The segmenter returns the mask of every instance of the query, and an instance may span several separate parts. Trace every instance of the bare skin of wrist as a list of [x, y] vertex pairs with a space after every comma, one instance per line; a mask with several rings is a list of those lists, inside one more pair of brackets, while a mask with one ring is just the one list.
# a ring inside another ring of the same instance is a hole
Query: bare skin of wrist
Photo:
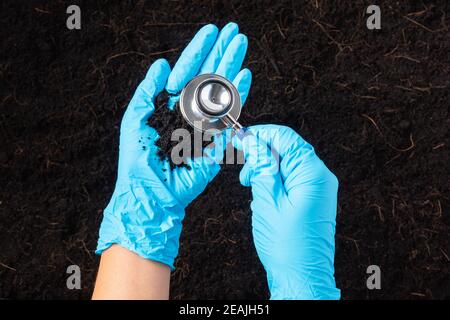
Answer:
[[92, 300], [132, 300], [167, 300], [169, 297], [170, 275], [170, 269], [167, 265], [140, 257], [139, 255], [124, 248], [119, 245], [113, 245], [102, 253], [99, 269]]

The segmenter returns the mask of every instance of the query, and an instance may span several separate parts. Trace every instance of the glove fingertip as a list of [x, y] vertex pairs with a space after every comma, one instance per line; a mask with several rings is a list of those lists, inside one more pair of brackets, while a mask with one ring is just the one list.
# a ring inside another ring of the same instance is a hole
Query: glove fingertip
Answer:
[[162, 58], [155, 61], [150, 67], [146, 75], [145, 80], [150, 80], [154, 82], [155, 87], [154, 91], [154, 97], [158, 94], [163, 90], [165, 86], [171, 70], [170, 66], [167, 60]]
[[215, 34], [217, 37], [218, 31], [219, 33], [218, 27], [214, 24], [211, 23], [204, 26], [198, 31], [197, 35], [201, 35], [202, 33], [209, 34]]
[[246, 35], [241, 33], [238, 33], [233, 40], [233, 42], [236, 42], [236, 45], [242, 45], [247, 46], [248, 44], [248, 39]]
[[246, 165], [244, 165], [239, 175], [239, 179], [241, 184], [246, 187], [248, 187], [251, 185], [250, 182], [251, 171], [250, 166]]
[[169, 63], [166, 59], [162, 58], [158, 58], [160, 59], [155, 60], [149, 69], [147, 73], [146, 78], [150, 76], [148, 75], [151, 75], [153, 70], [155, 69], [159, 71], [165, 72], [169, 71], [170, 73], [170, 67]]
[[236, 29], [237, 33], [239, 31], [239, 27], [237, 23], [232, 21], [228, 23], [223, 27], [222, 31], [223, 30], [227, 30], [227, 29], [235, 31]]
[[250, 69], [246, 68], [245, 68], [241, 70], [242, 76], [242, 78], [248, 80], [246, 81], [251, 81], [252, 79], [252, 73]]
[[244, 68], [244, 69], [240, 71], [236, 77], [233, 82], [234, 85], [237, 89], [240, 95], [242, 105], [244, 105], [249, 93], [252, 81], [252, 75], [251, 71], [247, 68]]

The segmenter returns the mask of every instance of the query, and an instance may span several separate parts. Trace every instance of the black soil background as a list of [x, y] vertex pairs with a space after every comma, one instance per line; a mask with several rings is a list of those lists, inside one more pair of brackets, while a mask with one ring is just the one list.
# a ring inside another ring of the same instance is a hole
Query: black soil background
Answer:
[[[362, 1], [122, 1], [9, 1], [0, 1], [0, 298], [56, 298], [73, 299], [90, 297], [99, 260], [94, 254], [102, 212], [110, 198], [115, 183], [120, 120], [128, 103], [151, 62], [164, 56], [173, 64], [183, 48], [201, 25], [211, 22], [221, 27], [229, 21], [235, 21], [249, 38], [249, 49], [245, 64], [254, 74], [253, 86], [242, 117], [243, 124], [276, 123], [291, 126], [316, 147], [317, 152], [340, 180], [335, 262], [336, 280], [344, 299], [450, 299], [449, 103], [450, 73], [450, 9], [447, 1], [379, 1], [382, 11], [382, 30], [367, 30], [365, 11], [370, 2]], [[226, 166], [207, 189], [187, 210], [175, 272], [172, 276], [171, 298], [268, 298], [268, 293], [264, 271], [256, 255], [252, 241], [249, 204], [250, 190], [239, 185], [238, 176], [240, 166]], [[82, 11], [82, 30], [66, 29], [66, 9], [69, 4], [79, 4]], [[66, 267], [79, 264], [82, 272], [82, 290], [66, 289]], [[366, 289], [367, 266], [380, 265], [382, 273], [382, 290]]]

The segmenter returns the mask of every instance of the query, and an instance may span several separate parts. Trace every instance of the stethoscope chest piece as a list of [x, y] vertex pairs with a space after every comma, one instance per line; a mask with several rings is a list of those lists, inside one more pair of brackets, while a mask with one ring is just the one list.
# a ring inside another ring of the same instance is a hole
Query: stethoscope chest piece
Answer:
[[185, 120], [195, 129], [202, 131], [221, 131], [232, 126], [240, 116], [242, 106], [239, 93], [232, 83], [227, 79], [221, 76], [213, 74], [204, 74], [196, 77], [187, 84], [182, 91], [180, 97], [180, 110]]

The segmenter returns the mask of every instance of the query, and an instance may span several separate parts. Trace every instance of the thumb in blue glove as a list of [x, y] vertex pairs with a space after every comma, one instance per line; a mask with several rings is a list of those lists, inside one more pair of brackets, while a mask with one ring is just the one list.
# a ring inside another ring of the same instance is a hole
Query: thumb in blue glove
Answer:
[[233, 140], [234, 145], [243, 151], [246, 162], [240, 174], [240, 181], [245, 186], [251, 186], [253, 199], [251, 203], [253, 236], [257, 253], [266, 271], [272, 299], [340, 299], [340, 291], [336, 287], [334, 277], [334, 245], [338, 182], [336, 178], [316, 155], [312, 146], [291, 129], [283, 126], [263, 125], [249, 128], [250, 132], [241, 142], [238, 138]]

